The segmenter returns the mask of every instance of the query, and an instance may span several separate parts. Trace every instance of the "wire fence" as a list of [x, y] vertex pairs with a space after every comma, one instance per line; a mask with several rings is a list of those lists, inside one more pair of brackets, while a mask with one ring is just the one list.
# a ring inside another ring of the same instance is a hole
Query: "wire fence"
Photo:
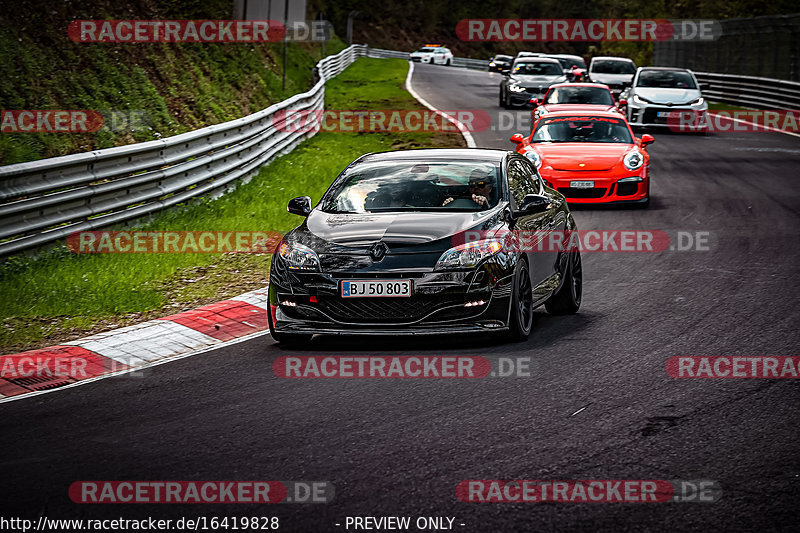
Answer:
[[753, 18], [719, 20], [723, 34], [714, 41], [666, 41], [654, 43], [653, 60], [655, 66], [669, 66], [686, 68], [702, 72], [721, 74], [730, 74], [795, 81], [800, 81], [800, 41], [797, 37], [800, 33], [800, 14], [757, 17]]

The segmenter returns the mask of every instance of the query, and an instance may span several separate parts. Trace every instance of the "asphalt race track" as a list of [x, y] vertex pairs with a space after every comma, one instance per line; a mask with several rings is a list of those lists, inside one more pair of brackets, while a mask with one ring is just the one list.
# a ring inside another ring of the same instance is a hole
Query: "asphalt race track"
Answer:
[[[343, 531], [346, 516], [450, 516], [457, 531], [621, 530], [789, 530], [795, 523], [800, 492], [799, 385], [796, 380], [736, 379], [673, 379], [665, 371], [666, 360], [677, 355], [796, 355], [800, 339], [798, 324], [800, 138], [776, 133], [721, 133], [704, 136], [656, 132], [652, 153], [652, 205], [648, 210], [582, 209], [574, 213], [580, 229], [647, 229], [709, 233], [709, 251], [666, 250], [659, 253], [584, 253], [584, 301], [577, 316], [553, 317], [537, 309], [534, 330], [528, 343], [499, 343], [490, 338], [372, 339], [366, 341], [318, 337], [303, 351], [279, 350], [268, 335], [146, 370], [141, 377], [119, 377], [2, 405], [0, 425], [0, 515], [90, 518], [210, 516], [279, 516], [282, 531]], [[265, 505], [74, 505], [67, 497], [67, 487], [76, 480], [327, 480], [335, 486], [336, 498], [329, 504]], [[724, 496], [716, 503], [613, 504], [523, 503], [516, 504], [462, 503], [454, 496], [457, 482], [468, 479], [708, 479], [720, 482]], [[465, 380], [280, 380], [272, 372], [273, 359], [286, 354], [531, 356], [533, 372], [529, 378]], [[499, 75], [439, 66], [415, 65], [414, 89], [439, 109], [483, 109], [497, 119]], [[474, 133], [478, 146], [511, 149], [512, 128]]]

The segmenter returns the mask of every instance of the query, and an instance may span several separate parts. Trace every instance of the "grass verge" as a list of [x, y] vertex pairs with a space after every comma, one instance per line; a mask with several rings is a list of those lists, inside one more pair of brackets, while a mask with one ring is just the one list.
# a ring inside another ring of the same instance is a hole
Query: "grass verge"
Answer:
[[[116, 254], [82, 255], [72, 253], [62, 246], [33, 258], [13, 258], [0, 266], [0, 353], [9, 353], [51, 345], [97, 332], [171, 314], [232, 296], [265, 285], [270, 258], [267, 254]], [[368, 152], [425, 147], [464, 147], [460, 134], [423, 132], [389, 133], [330, 133], [319, 134], [264, 168], [256, 177], [233, 192], [216, 200], [203, 199], [160, 214], [138, 228], [156, 231], [288, 231], [300, 222], [299, 217], [286, 213], [285, 206], [290, 198], [307, 194], [317, 201], [336, 175], [359, 155]], [[406, 61], [362, 58], [326, 85], [326, 107], [333, 109], [422, 109], [403, 88], [408, 66]]]
[[[22, 2], [0, 13], [0, 62], [5, 66], [0, 81], [0, 109], [91, 110], [101, 112], [108, 118], [111, 111], [122, 116], [128, 110], [143, 122], [135, 127], [103, 128], [93, 133], [3, 132], [0, 136], [0, 164], [4, 165], [152, 140], [239, 118], [312, 87], [312, 68], [322, 55], [321, 43], [289, 43], [287, 52], [285, 89], [282, 82], [283, 66], [283, 43], [106, 43], [98, 44], [73, 42], [68, 38], [67, 26], [74, 19], [228, 19], [231, 14], [231, 0], [205, 0], [201, 2], [175, 2], [167, 0], [132, 0], [128, 2], [109, 2], [105, 0], [87, 0], [80, 2], [53, 2], [45, 9], [33, 3]], [[335, 36], [326, 46], [326, 54], [333, 54], [344, 48], [344, 43]]]

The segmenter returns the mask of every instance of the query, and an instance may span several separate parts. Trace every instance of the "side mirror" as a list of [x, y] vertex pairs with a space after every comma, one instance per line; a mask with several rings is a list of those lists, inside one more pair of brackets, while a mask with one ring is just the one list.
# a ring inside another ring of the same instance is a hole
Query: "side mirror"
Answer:
[[549, 197], [543, 195], [533, 194], [529, 194], [524, 197], [518, 211], [514, 214], [519, 215], [525, 215], [542, 213], [548, 210], [551, 206], [551, 201]]
[[311, 210], [311, 198], [307, 196], [303, 196], [299, 197], [295, 197], [288, 202], [287, 209], [288, 212], [294, 214], [306, 217], [310, 214]]
[[643, 134], [641, 138], [641, 144], [642, 146], [646, 146], [655, 142], [655, 138], [650, 134]]
[[621, 107], [627, 106], [627, 99], [623, 98], [621, 98], [618, 103], [618, 106]]
[[529, 101], [529, 102], [533, 107], [534, 108], [538, 107], [539, 103], [539, 101], [535, 98], [531, 98]]
[[522, 134], [518, 133], [514, 133], [510, 138], [510, 141], [517, 144], [520, 144], [524, 142], [524, 138]]

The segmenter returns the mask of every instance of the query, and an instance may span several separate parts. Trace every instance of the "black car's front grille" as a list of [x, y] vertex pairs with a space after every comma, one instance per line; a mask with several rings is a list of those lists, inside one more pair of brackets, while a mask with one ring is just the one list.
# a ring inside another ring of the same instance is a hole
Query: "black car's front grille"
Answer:
[[585, 199], [592, 198], [600, 198], [606, 195], [607, 188], [583, 188], [561, 187], [556, 190], [567, 198]]
[[530, 88], [526, 88], [526, 92], [529, 96], [533, 97], [537, 97], [542, 96], [547, 92], [547, 87], [528, 87]]
[[407, 298], [342, 298], [338, 297], [320, 298], [317, 307], [323, 312], [338, 321], [347, 322], [369, 323], [410, 322], [420, 320], [438, 308], [464, 303], [464, 296], [446, 298], [442, 297], [414, 296]]

